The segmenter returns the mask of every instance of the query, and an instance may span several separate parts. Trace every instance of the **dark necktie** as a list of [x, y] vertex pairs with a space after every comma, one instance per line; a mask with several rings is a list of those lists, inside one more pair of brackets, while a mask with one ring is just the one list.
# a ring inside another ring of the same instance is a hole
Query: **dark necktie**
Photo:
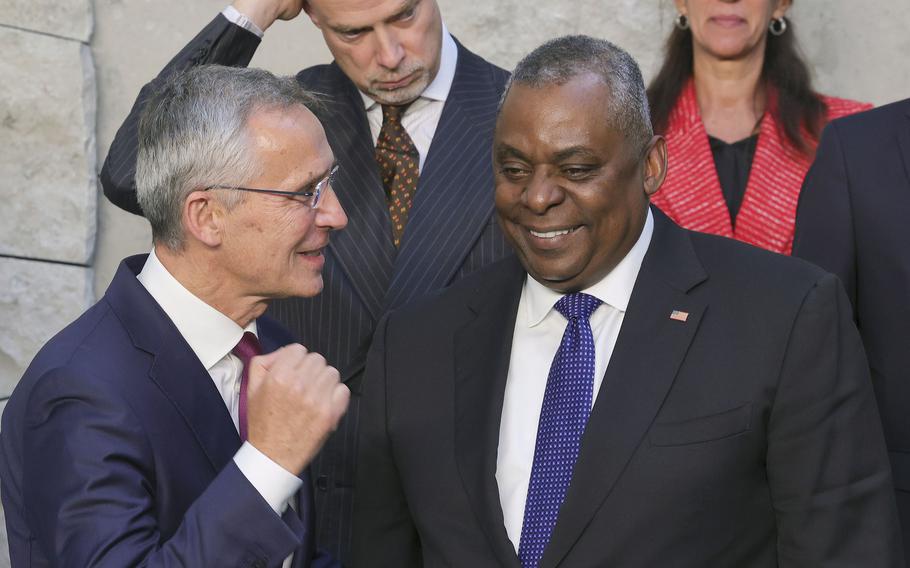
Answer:
[[401, 124], [401, 118], [408, 105], [400, 106], [382, 105], [383, 121], [376, 145], [375, 156], [386, 193], [387, 201], [392, 223], [392, 234], [395, 247], [399, 246], [407, 221], [414, 193], [416, 192], [419, 173], [419, 153], [412, 140]]
[[583, 293], [565, 295], [556, 303], [555, 309], [569, 321], [550, 369], [540, 415], [534, 456], [519, 545], [519, 557], [523, 568], [536, 568], [549, 541], [573, 474], [575, 463], [578, 457], [582, 438], [591, 408], [595, 362], [595, 348], [589, 317], [601, 303], [599, 299]]
[[243, 335], [239, 342], [231, 352], [241, 360], [243, 367], [241, 378], [238, 408], [238, 414], [239, 430], [241, 441], [246, 442], [248, 433], [247, 428], [247, 391], [249, 375], [249, 365], [251, 358], [262, 354], [262, 348], [256, 336], [252, 333], [247, 331]]

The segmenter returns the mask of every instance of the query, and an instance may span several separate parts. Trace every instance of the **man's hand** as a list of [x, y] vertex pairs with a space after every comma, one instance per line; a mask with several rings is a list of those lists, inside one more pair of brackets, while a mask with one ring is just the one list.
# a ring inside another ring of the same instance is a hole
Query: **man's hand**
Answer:
[[304, 7], [306, 0], [234, 0], [233, 7], [253, 22], [264, 32], [276, 20], [290, 20], [298, 16]]
[[350, 392], [340, 381], [339, 372], [328, 364], [321, 355], [309, 352], [300, 344], [291, 344], [269, 354], [252, 358], [250, 363], [248, 395], [248, 441], [261, 452], [296, 476], [307, 466], [322, 446], [329, 434], [334, 431], [349, 402]]

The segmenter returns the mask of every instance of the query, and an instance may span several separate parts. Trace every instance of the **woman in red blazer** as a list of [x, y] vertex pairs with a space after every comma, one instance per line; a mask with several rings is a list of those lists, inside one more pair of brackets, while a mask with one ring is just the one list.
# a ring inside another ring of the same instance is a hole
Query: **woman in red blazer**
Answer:
[[665, 135], [670, 159], [666, 181], [651, 201], [685, 228], [735, 238], [785, 255], [791, 252], [797, 203], [802, 181], [811, 163], [821, 130], [829, 120], [870, 108], [871, 105], [821, 95], [812, 90], [808, 69], [796, 50], [792, 24], [784, 17], [793, 0], [675, 0], [679, 15], [668, 42], [663, 66], [648, 90], [655, 132]]

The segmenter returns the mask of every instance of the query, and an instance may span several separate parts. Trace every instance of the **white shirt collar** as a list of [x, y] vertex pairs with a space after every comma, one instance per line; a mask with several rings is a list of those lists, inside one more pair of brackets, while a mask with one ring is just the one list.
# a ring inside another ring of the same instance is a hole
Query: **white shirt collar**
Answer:
[[[442, 41], [439, 68], [434, 79], [421, 94], [419, 98], [446, 102], [454, 80], [458, 56], [458, 48], [443, 22], [442, 27]], [[365, 107], [367, 111], [379, 104], [364, 93], [360, 92]]]
[[237, 323], [187, 290], [164, 266], [157, 257], [153, 249], [137, 278], [172, 321], [205, 368], [210, 369], [236, 346], [245, 331], [257, 334], [255, 319], [245, 328], [241, 328]]
[[[648, 207], [646, 221], [637, 241], [623, 259], [617, 264], [615, 268], [602, 279], [588, 288], [581, 291], [599, 299], [603, 302], [622, 312], [626, 311], [641, 265], [650, 243], [653, 232], [653, 215]], [[525, 297], [527, 309], [527, 321], [529, 328], [538, 325], [551, 311], [564, 294], [552, 290], [529, 276], [525, 283]]]

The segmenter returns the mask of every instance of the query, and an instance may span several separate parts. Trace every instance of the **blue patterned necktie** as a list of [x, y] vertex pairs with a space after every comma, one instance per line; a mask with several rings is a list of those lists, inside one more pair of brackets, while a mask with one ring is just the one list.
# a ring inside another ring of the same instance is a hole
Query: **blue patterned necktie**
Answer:
[[575, 463], [578, 458], [582, 436], [591, 410], [595, 361], [595, 348], [589, 317], [601, 303], [599, 299], [583, 293], [567, 294], [557, 302], [554, 308], [569, 321], [550, 369], [540, 415], [533, 463], [531, 472], [518, 553], [523, 568], [536, 568], [548, 543], [572, 477]]

